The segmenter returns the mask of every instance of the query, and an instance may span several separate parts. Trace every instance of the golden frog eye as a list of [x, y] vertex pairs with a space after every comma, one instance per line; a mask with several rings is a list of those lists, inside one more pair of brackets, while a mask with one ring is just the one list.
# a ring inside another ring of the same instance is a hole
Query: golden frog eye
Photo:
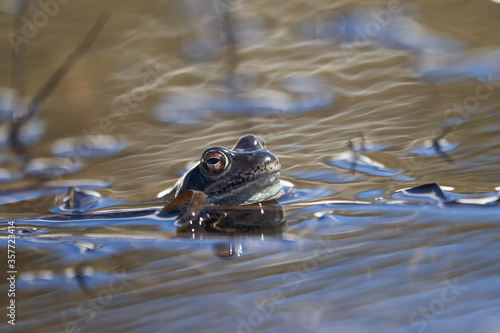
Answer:
[[212, 150], [213, 151], [207, 151], [202, 157], [200, 163], [202, 170], [211, 176], [217, 175], [221, 173], [221, 172], [225, 170], [228, 164], [228, 160], [225, 154], [220, 151], [216, 151]]

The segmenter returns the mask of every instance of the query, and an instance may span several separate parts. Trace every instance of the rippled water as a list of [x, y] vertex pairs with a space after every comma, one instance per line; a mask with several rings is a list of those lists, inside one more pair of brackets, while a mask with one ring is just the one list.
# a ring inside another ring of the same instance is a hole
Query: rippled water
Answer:
[[[7, 149], [7, 127], [0, 129], [0, 212], [3, 243], [7, 244], [7, 222], [16, 220], [16, 326], [9, 325], [3, 314], [0, 331], [81, 332], [122, 331], [303, 332], [428, 332], [459, 331], [496, 332], [500, 330], [500, 268], [496, 253], [500, 250], [499, 162], [500, 44], [498, 37], [500, 6], [492, 1], [402, 3], [395, 1], [371, 3], [359, 1], [234, 1], [231, 8], [236, 55], [229, 53], [222, 28], [224, 3], [209, 1], [127, 1], [76, 1], [58, 5], [58, 11], [27, 40], [26, 93], [31, 97], [84, 36], [102, 10], [109, 9], [112, 15], [90, 51], [73, 67], [23, 134], [31, 160], [26, 166], [18, 163]], [[262, 136], [282, 164], [281, 178], [295, 185], [293, 191], [279, 201], [287, 223], [283, 225], [280, 209], [268, 216], [270, 224], [262, 235], [245, 234], [234, 237], [194, 235], [180, 231], [174, 217], [159, 218], [150, 207], [161, 207], [156, 194], [175, 183], [189, 162], [196, 161], [207, 146], [232, 147], [238, 138], [249, 133]], [[79, 214], [64, 220], [55, 214], [69, 212], [63, 197], [73, 184], [90, 193], [84, 210], [107, 207], [140, 210], [137, 214], [98, 218]], [[9, 87], [12, 67], [10, 40], [3, 39], [0, 86]], [[1, 13], [0, 35], [12, 32], [12, 15]], [[2, 90], [0, 118], [6, 122], [10, 94]], [[440, 183], [417, 194], [398, 191], [427, 183]], [[219, 257], [229, 251], [240, 255], [228, 261]], [[0, 9], [9, 12], [10, 1], [3, 0]], [[2, 291], [2, 308], [7, 305], [6, 291]], [[35, 6], [30, 16], [45, 9]], [[0, 260], [7, 261], [6, 245]]]

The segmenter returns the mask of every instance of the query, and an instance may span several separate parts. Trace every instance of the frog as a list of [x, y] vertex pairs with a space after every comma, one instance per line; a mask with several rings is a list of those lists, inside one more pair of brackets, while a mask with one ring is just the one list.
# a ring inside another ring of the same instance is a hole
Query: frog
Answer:
[[218, 146], [208, 148], [203, 152], [199, 161], [178, 180], [174, 186], [163, 198], [167, 201], [172, 200], [187, 191], [202, 191], [207, 197], [206, 206], [228, 206], [247, 205], [277, 198], [282, 191], [280, 180], [281, 165], [278, 158], [268, 150], [265, 141], [259, 136], [249, 134], [240, 138], [232, 149]]

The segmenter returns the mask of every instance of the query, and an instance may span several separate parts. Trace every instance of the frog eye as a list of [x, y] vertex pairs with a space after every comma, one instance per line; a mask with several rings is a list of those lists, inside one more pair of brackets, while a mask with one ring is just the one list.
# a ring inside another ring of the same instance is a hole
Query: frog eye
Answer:
[[228, 160], [225, 154], [220, 151], [211, 150], [204, 153], [201, 159], [200, 164], [201, 168], [209, 175], [216, 175], [220, 173], [225, 170], [228, 164]]

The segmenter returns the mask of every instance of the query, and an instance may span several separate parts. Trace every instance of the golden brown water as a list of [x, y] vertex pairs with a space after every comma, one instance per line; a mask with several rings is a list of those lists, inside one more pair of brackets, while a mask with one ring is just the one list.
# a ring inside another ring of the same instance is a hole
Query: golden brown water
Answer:
[[[221, 112], [183, 111], [172, 118], [194, 121], [191, 125], [158, 122], [153, 116], [166, 96], [183, 96], [182, 107], [203, 96], [229, 98], [229, 88], [221, 82], [231, 70], [222, 45], [203, 61], [189, 61], [204, 56], [199, 49], [192, 50], [189, 41], [218, 41], [221, 18], [213, 8], [222, 4], [210, 1], [73, 1], [58, 5], [58, 12], [28, 40], [27, 95], [33, 96], [62, 60], [78, 45], [102, 10], [110, 10], [111, 16], [92, 48], [71, 70], [43, 106], [39, 115], [46, 121], [47, 131], [38, 145], [29, 148], [30, 158], [50, 157], [53, 142], [63, 138], [92, 135], [96, 143], [106, 134], [131, 143], [124, 151], [111, 157], [77, 158], [84, 164], [80, 171], [60, 177], [63, 181], [91, 179], [110, 181], [111, 185], [98, 191], [105, 197], [127, 201], [126, 206], [153, 201], [159, 191], [172, 186], [188, 162], [197, 160], [205, 148], [215, 145], [230, 147], [244, 134], [261, 135], [282, 163], [282, 177], [303, 191], [297, 200], [283, 204], [289, 228], [281, 239], [244, 237], [233, 242], [243, 248], [241, 257], [224, 261], [212, 255], [213, 246], [227, 239], [192, 240], [177, 237], [174, 221], [150, 217], [132, 219], [58, 222], [48, 221], [17, 222], [17, 226], [37, 227], [37, 235], [18, 235], [16, 247], [17, 279], [17, 326], [10, 326], [2, 313], [1, 332], [152, 332], [203, 331], [218, 332], [375, 332], [430, 332], [459, 331], [496, 332], [500, 330], [499, 267], [496, 253], [500, 250], [500, 211], [497, 206], [381, 204], [372, 199], [389, 196], [399, 189], [435, 182], [468, 196], [495, 192], [500, 183], [499, 158], [500, 58], [494, 55], [499, 50], [500, 5], [490, 1], [418, 1], [404, 11], [412, 15], [403, 26], [416, 22], [427, 30], [423, 44], [434, 38], [464, 42], [463, 50], [449, 52], [457, 59], [490, 66], [483, 72], [472, 65], [463, 65], [467, 74], [446, 82], [435, 82], [418, 71], [420, 64], [436, 63], [439, 69], [450, 63], [447, 55], [429, 56], [421, 48], [413, 49], [378, 41], [384, 36], [383, 28], [367, 43], [335, 44], [324, 31], [357, 10], [398, 8], [398, 2], [328, 1], [234, 1], [232, 19], [243, 26], [235, 71], [255, 83], [243, 93], [252, 101], [291, 101], [292, 108], [301, 101], [322, 103], [316, 91], [324, 92], [334, 100], [309, 111], [269, 112], [251, 117], [248, 111]], [[358, 144], [364, 141], [387, 148], [365, 152], [366, 156], [400, 173], [388, 177], [361, 170], [354, 174], [330, 161], [349, 151], [348, 140]], [[0, 205], [1, 218], [47, 214], [54, 203], [54, 196]], [[442, 156], [419, 156], [411, 152], [444, 131], [449, 142], [458, 145]], [[0, 87], [10, 86], [12, 47], [5, 37], [0, 48]], [[0, 36], [12, 32], [13, 16], [0, 13]], [[298, 86], [299, 93], [283, 89], [282, 79], [313, 80]], [[29, 175], [23, 181], [0, 183], [2, 189], [26, 186], [39, 180]], [[331, 200], [364, 201], [368, 205], [333, 204]], [[5, 310], [6, 292], [2, 291], [0, 307]], [[1, 168], [17, 170], [5, 160]], [[2, 250], [0, 260], [7, 261], [6, 251]], [[44, 9], [35, 5], [30, 15]], [[403, 15], [390, 14], [391, 21]], [[76, 270], [83, 278], [74, 278]]]

